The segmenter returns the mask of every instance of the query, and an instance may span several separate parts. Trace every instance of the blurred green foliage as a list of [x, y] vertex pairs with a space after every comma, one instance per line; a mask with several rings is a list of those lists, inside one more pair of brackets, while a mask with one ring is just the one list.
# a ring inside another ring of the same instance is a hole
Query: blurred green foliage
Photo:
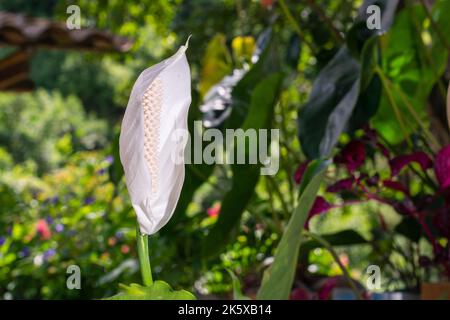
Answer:
[[[398, 229], [414, 230], [393, 207], [372, 202], [340, 205], [353, 198], [344, 195], [327, 193], [321, 179], [328, 185], [347, 176], [339, 166], [331, 164], [323, 176], [309, 176], [299, 188], [298, 167], [309, 158], [334, 155], [352, 139], [361, 139], [361, 127], [369, 121], [398, 155], [429, 148], [421, 139], [431, 120], [426, 116], [430, 93], [444, 84], [450, 38], [445, 18], [450, 1], [437, 0], [431, 10], [436, 25], [443, 30], [447, 44], [443, 43], [422, 5], [403, 0], [399, 7], [391, 8], [394, 19], [391, 29], [382, 34], [366, 33], [358, 19], [365, 16], [357, 9], [374, 1], [333, 0], [327, 1], [193, 0], [97, 1], [79, 0], [83, 27], [99, 27], [136, 40], [133, 48], [126, 54], [100, 54], [40, 49], [34, 54], [31, 71], [38, 90], [24, 94], [0, 93], [0, 298], [105, 298], [117, 293], [119, 283], [140, 283], [135, 245], [135, 216], [129, 201], [117, 152], [119, 127], [132, 85], [141, 71], [168, 56], [192, 34], [188, 55], [192, 73], [193, 101], [189, 115], [189, 131], [194, 132], [193, 121], [202, 119], [203, 98], [225, 77], [242, 72], [229, 86], [230, 96], [219, 101], [228, 114], [218, 125], [219, 130], [230, 128], [280, 128], [280, 169], [275, 176], [259, 176], [259, 166], [187, 165], [183, 192], [173, 218], [167, 226], [150, 239], [149, 248], [154, 277], [171, 285], [147, 291], [137, 286], [122, 287], [130, 294], [158, 296], [177, 294], [170, 289], [194, 291], [198, 297], [214, 294], [223, 297], [247, 295], [255, 299], [265, 271], [266, 287], [259, 292], [262, 297], [286, 298], [292, 288], [342, 273], [331, 254], [317, 242], [300, 237], [305, 217], [317, 192], [337, 206], [328, 213], [311, 218], [310, 231], [321, 235], [334, 247], [353, 277], [363, 282], [369, 264], [386, 265], [384, 289], [412, 289], [418, 280], [403, 279], [418, 268], [418, 252], [430, 256], [430, 245], [420, 232], [414, 240]], [[0, 9], [64, 21], [69, 1], [0, 1]], [[400, 90], [391, 92], [407, 124], [406, 133], [415, 144], [408, 145], [390, 105], [386, 87], [381, 88], [380, 71]], [[373, 149], [360, 175], [389, 177], [389, 163]], [[81, 290], [68, 290], [66, 268], [74, 264], [81, 267]], [[430, 192], [417, 175], [407, 173], [404, 178], [414, 195]], [[400, 92], [407, 94], [423, 125], [419, 125], [402, 100]], [[427, 272], [418, 270], [423, 279], [435, 279]], [[404, 201], [404, 195], [390, 191], [389, 195]], [[12, 50], [2, 48], [1, 56]]]

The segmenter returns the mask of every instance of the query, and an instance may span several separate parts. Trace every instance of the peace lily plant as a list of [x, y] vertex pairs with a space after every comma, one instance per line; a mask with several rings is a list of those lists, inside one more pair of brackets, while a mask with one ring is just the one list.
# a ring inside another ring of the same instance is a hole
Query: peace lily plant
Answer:
[[168, 284], [162, 281], [153, 282], [148, 249], [148, 237], [157, 232], [169, 221], [176, 207], [181, 192], [185, 174], [184, 164], [175, 161], [171, 158], [173, 154], [183, 154], [185, 146], [182, 142], [173, 141], [171, 135], [177, 130], [187, 130], [187, 120], [188, 112], [191, 101], [191, 82], [190, 69], [185, 53], [188, 47], [188, 41], [171, 57], [143, 71], [138, 78], [133, 87], [122, 123], [119, 144], [121, 162], [124, 169], [127, 187], [133, 208], [136, 213], [138, 222], [137, 233], [137, 246], [142, 277], [144, 287], [133, 283], [129, 286], [122, 286], [123, 291], [111, 299], [196, 299], [193, 295], [186, 291], [173, 291]]

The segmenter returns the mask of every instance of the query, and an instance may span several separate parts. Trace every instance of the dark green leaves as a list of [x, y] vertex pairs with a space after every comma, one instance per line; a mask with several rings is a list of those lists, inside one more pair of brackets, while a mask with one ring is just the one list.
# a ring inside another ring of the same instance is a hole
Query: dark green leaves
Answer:
[[304, 153], [310, 158], [326, 157], [330, 154], [340, 135], [343, 131], [349, 119], [356, 104], [358, 98], [360, 86], [360, 67], [356, 60], [352, 57], [346, 48], [342, 48], [336, 55], [320, 73], [316, 79], [308, 103], [301, 108], [299, 115], [299, 136]]
[[372, 4], [377, 4], [382, 8], [381, 23], [382, 30], [386, 30], [391, 24], [398, 1], [366, 1], [362, 7], [358, 20], [347, 36], [347, 46], [341, 48], [329, 63], [321, 71], [316, 79], [308, 102], [300, 109], [298, 121], [299, 125], [299, 136], [303, 150], [307, 157], [311, 159], [315, 158], [326, 157], [330, 155], [340, 136], [345, 131], [354, 130], [369, 120], [377, 111], [381, 89], [380, 81], [377, 77], [373, 77], [374, 67], [379, 62], [377, 44], [377, 38], [372, 36], [377, 32], [368, 32], [365, 20], [367, 7]]
[[309, 165], [302, 180], [302, 188], [299, 203], [293, 214], [278, 246], [273, 264], [266, 272], [264, 276], [262, 285], [258, 293], [258, 299], [288, 299], [292, 286], [295, 274], [301, 241], [302, 240], [301, 233], [310, 210], [313, 204], [325, 174], [325, 170], [329, 163], [328, 161], [316, 160]]

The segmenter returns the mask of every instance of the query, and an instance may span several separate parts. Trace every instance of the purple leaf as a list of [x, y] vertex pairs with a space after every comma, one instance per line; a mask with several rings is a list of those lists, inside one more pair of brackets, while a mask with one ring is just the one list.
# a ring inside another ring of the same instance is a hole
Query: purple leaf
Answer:
[[389, 163], [391, 170], [391, 176], [397, 176], [403, 168], [413, 162], [418, 163], [424, 171], [432, 166], [432, 161], [430, 157], [425, 153], [420, 151], [412, 154], [406, 155], [402, 155], [394, 158], [389, 161]]

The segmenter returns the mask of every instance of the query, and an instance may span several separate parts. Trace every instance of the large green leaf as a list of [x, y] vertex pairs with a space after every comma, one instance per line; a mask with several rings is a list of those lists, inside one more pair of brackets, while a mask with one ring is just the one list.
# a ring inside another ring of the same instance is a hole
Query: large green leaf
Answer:
[[362, 6], [358, 20], [347, 35], [347, 45], [341, 48], [338, 52], [321, 71], [314, 82], [312, 91], [308, 102], [300, 109], [298, 118], [299, 132], [299, 138], [304, 152], [308, 158], [329, 157], [341, 134], [345, 131], [353, 131], [365, 123], [376, 113], [380, 100], [381, 87], [380, 80], [374, 76], [374, 66], [379, 63], [378, 48], [378, 33], [374, 31], [368, 31], [365, 20], [366, 16], [365, 9], [372, 4], [377, 4], [382, 8], [381, 24], [382, 30], [387, 30], [391, 25], [398, 1], [376, 1], [368, 0]]
[[271, 267], [265, 272], [262, 285], [258, 293], [258, 299], [288, 299], [289, 295], [291, 291], [296, 269], [301, 241], [301, 232], [303, 229], [310, 210], [313, 204], [325, 174], [329, 161], [319, 160], [314, 160], [308, 167], [302, 180], [299, 204], [295, 210], [282, 237], [277, 249], [274, 261]]
[[[231, 190], [225, 196], [222, 202], [221, 212], [217, 221], [204, 242], [203, 253], [206, 256], [210, 256], [219, 252], [232, 236], [231, 232], [240, 220], [241, 216], [250, 200], [253, 194], [260, 175], [260, 164], [232, 164], [233, 176], [233, 181]], [[252, 93], [249, 111], [242, 128], [244, 131], [248, 129], [262, 129], [269, 128], [273, 115], [274, 107], [279, 95], [282, 79], [282, 75], [277, 72], [260, 81]], [[246, 151], [250, 152], [248, 147]]]
[[195, 296], [191, 293], [185, 290], [175, 291], [170, 287], [170, 285], [163, 281], [155, 281], [151, 286], [147, 287], [142, 286], [137, 284], [130, 284], [129, 286], [121, 285], [122, 291], [118, 294], [104, 300], [196, 300]]

